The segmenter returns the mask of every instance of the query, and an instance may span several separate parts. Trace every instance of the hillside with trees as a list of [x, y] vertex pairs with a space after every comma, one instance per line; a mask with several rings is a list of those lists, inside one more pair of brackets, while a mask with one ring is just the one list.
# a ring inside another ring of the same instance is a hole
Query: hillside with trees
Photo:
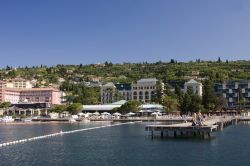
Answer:
[[[103, 84], [107, 82], [120, 83], [131, 83], [143, 78], [156, 78], [165, 84], [168, 81], [185, 81], [194, 77], [200, 80], [204, 86], [204, 94], [202, 98], [197, 96], [190, 90], [185, 94], [182, 93], [179, 86], [175, 86], [175, 92], [170, 91], [170, 87], [166, 85], [164, 94], [156, 93], [152, 102], [161, 103], [169, 109], [166, 111], [181, 110], [184, 112], [203, 110], [215, 110], [222, 109], [225, 105], [225, 98], [216, 96], [214, 92], [214, 83], [229, 80], [233, 80], [250, 79], [250, 61], [222, 61], [219, 57], [217, 61], [203, 61], [199, 59], [195, 61], [185, 62], [178, 62], [172, 58], [169, 62], [163, 62], [161, 61], [153, 63], [144, 62], [140, 63], [130, 63], [114, 64], [110, 62], [106, 62], [102, 64], [76, 65], [66, 65], [46, 66], [44, 65], [28, 67], [20, 67], [16, 68], [8, 66], [4, 68], [0, 69], [0, 79], [6, 79], [20, 77], [30, 80], [36, 80], [36, 87], [41, 87], [56, 86], [62, 91], [67, 92], [66, 101], [69, 104], [75, 103], [88, 104], [100, 104], [100, 89], [98, 86], [94, 87], [89, 87], [84, 83], [93, 81], [93, 77], [98, 78], [101, 82]], [[57, 109], [63, 111], [65, 109], [59, 108]], [[243, 100], [241, 105], [245, 104]], [[59, 80], [63, 78], [63, 82]], [[157, 92], [161, 92], [160, 88]]]

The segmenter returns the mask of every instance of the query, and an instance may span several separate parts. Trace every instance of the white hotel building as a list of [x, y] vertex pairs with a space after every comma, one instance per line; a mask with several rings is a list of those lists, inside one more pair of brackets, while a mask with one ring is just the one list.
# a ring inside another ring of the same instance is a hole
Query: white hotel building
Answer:
[[136, 84], [132, 84], [131, 86], [132, 92], [132, 99], [134, 100], [138, 100], [142, 101], [146, 103], [149, 103], [151, 100], [153, 96], [156, 92], [156, 85], [158, 80], [155, 78], [145, 78], [147, 79], [142, 79], [138, 80]]

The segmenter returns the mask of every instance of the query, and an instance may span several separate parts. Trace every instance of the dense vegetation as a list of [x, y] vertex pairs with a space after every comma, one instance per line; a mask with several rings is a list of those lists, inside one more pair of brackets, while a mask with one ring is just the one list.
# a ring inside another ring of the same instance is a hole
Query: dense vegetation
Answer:
[[36, 79], [39, 81], [37, 86], [40, 86], [41, 81], [45, 81], [47, 85], [51, 83], [58, 83], [58, 78], [63, 78], [70, 81], [80, 82], [89, 80], [90, 76], [95, 76], [102, 77], [102, 82], [112, 81], [115, 83], [119, 82], [122, 83], [130, 83], [137, 80], [141, 78], [156, 77], [156, 78], [164, 81], [167, 80], [184, 80], [186, 76], [190, 76], [193, 71], [199, 71], [199, 77], [208, 77], [213, 80], [217, 81], [230, 80], [246, 79], [250, 79], [250, 61], [241, 61], [223, 62], [219, 60], [215, 62], [209, 61], [204, 61], [196, 60], [196, 62], [177, 62], [172, 60], [169, 62], [163, 62], [149, 63], [145, 62], [141, 63], [133, 63], [113, 64], [107, 62], [103, 64], [77, 65], [60, 65], [49, 67], [43, 65], [39, 66], [27, 67], [20, 67], [15, 70], [11, 67], [7, 66], [6, 68], [0, 70], [0, 78], [2, 79], [13, 78], [19, 76], [28, 79]]
[[81, 103], [72, 103], [74, 104], [64, 105], [57, 105], [50, 109], [49, 108], [49, 112], [52, 112], [61, 113], [65, 111], [67, 111], [72, 114], [74, 115], [80, 112], [80, 110], [81, 112], [83, 107]]

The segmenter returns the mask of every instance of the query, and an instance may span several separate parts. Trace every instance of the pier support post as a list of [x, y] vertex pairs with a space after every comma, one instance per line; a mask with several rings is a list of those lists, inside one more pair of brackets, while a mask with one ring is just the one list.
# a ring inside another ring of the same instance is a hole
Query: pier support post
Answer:
[[218, 128], [219, 126], [219, 130], [222, 131], [224, 127], [223, 122], [220, 122]]
[[162, 139], [164, 135], [163, 134], [163, 130], [161, 130], [161, 137]]
[[166, 137], [168, 137], [168, 131], [166, 131], [165, 135], [166, 133]]
[[174, 132], [174, 138], [178, 137], [177, 136], [177, 132], [175, 130]]
[[151, 137], [153, 140], [154, 134], [153, 129], [151, 132]]
[[237, 119], [233, 119], [232, 121], [234, 125], [237, 125], [238, 120]]
[[201, 133], [202, 139], [206, 139], [206, 133], [204, 131]]

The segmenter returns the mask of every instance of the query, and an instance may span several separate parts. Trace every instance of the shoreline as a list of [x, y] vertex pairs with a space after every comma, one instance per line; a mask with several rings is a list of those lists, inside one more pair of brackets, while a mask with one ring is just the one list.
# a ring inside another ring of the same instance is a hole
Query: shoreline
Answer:
[[[52, 124], [50, 123], [55, 124], [60, 124], [60, 123], [64, 124], [68, 124], [68, 123], [72, 124], [72, 122], [64, 121], [49, 121], [45, 122], [39, 121], [33, 121], [31, 122], [11, 122], [3, 123], [5, 122], [0, 123], [0, 126], [11, 125], [26, 125], [41, 124]], [[76, 123], [81, 123], [79, 122], [73, 122]]]

